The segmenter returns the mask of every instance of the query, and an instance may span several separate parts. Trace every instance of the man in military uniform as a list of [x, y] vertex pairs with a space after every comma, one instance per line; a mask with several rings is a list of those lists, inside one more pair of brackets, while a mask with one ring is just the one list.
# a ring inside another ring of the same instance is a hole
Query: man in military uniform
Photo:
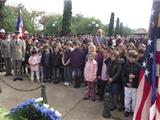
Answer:
[[5, 38], [5, 31], [6, 30], [2, 29], [0, 31], [0, 72], [4, 72], [4, 59], [2, 58], [1, 49], [1, 43]]
[[11, 43], [11, 38], [10, 33], [6, 33], [5, 38], [6, 39], [1, 42], [1, 50], [2, 56], [4, 60], [6, 71], [6, 75], [4, 76], [10, 76], [8, 75], [12, 76], [11, 71], [12, 70], [11, 67], [11, 46], [10, 41]]
[[25, 42], [21, 37], [17, 31], [16, 33], [16, 38], [11, 41], [11, 56], [13, 63], [14, 77], [14, 81], [18, 80], [22, 80], [20, 81], [24, 80], [22, 78], [22, 71], [21, 69], [22, 65], [23, 60], [24, 62], [25, 54], [25, 47], [26, 49], [25, 44]]

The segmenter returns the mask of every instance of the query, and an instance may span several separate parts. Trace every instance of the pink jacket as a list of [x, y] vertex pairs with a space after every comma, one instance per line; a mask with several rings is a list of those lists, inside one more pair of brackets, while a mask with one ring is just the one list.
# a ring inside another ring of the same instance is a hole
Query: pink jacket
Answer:
[[30, 56], [28, 62], [29, 62], [31, 71], [38, 71], [39, 70], [40, 56], [38, 54], [34, 56]]
[[91, 61], [88, 60], [86, 63], [84, 71], [84, 76], [86, 81], [88, 81], [92, 82], [96, 81], [97, 67], [97, 62], [95, 60]]

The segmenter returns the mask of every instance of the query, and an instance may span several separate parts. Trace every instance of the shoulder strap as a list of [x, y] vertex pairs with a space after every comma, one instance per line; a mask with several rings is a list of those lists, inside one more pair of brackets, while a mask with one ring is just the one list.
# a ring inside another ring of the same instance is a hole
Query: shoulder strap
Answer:
[[96, 41], [98, 45], [101, 45], [99, 41], [98, 36], [96, 36]]

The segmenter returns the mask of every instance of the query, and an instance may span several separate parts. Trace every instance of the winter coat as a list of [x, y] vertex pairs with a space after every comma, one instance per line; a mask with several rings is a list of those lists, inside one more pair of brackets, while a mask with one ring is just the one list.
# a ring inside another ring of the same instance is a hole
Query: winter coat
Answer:
[[96, 80], [97, 66], [97, 62], [95, 60], [91, 61], [88, 60], [85, 65], [84, 72], [84, 76], [86, 81], [94, 82]]
[[30, 65], [31, 72], [32, 71], [38, 71], [39, 69], [40, 57], [37, 53], [36, 55], [33, 56], [33, 55], [30, 56], [28, 62]]
[[121, 71], [121, 65], [119, 61], [119, 60], [115, 61], [110, 61], [110, 63], [108, 65], [108, 70], [109, 78], [112, 78], [113, 80], [112, 84], [113, 83], [119, 84], [120, 83], [119, 79]]
[[127, 62], [124, 67], [123, 71], [122, 75], [123, 74], [122, 80], [123, 78], [124, 85], [128, 87], [127, 84], [127, 83], [131, 83], [129, 81], [129, 75], [131, 74], [135, 75], [135, 77], [132, 81], [131, 86], [132, 84], [132, 88], [138, 88], [138, 83], [139, 75], [141, 67], [140, 64], [136, 63], [133, 63]]

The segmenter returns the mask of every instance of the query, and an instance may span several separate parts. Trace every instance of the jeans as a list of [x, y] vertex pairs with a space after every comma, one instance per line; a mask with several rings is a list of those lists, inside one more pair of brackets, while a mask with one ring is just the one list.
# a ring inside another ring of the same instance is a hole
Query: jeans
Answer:
[[53, 67], [52, 75], [53, 79], [53, 81], [59, 81], [60, 77], [60, 68], [58, 67]]
[[76, 76], [81, 77], [81, 69], [79, 68], [73, 68], [72, 71], [72, 77], [74, 78]]
[[71, 82], [71, 71], [70, 67], [66, 66], [64, 68], [64, 81], [67, 82]]
[[43, 66], [43, 79], [50, 79], [50, 66]]

